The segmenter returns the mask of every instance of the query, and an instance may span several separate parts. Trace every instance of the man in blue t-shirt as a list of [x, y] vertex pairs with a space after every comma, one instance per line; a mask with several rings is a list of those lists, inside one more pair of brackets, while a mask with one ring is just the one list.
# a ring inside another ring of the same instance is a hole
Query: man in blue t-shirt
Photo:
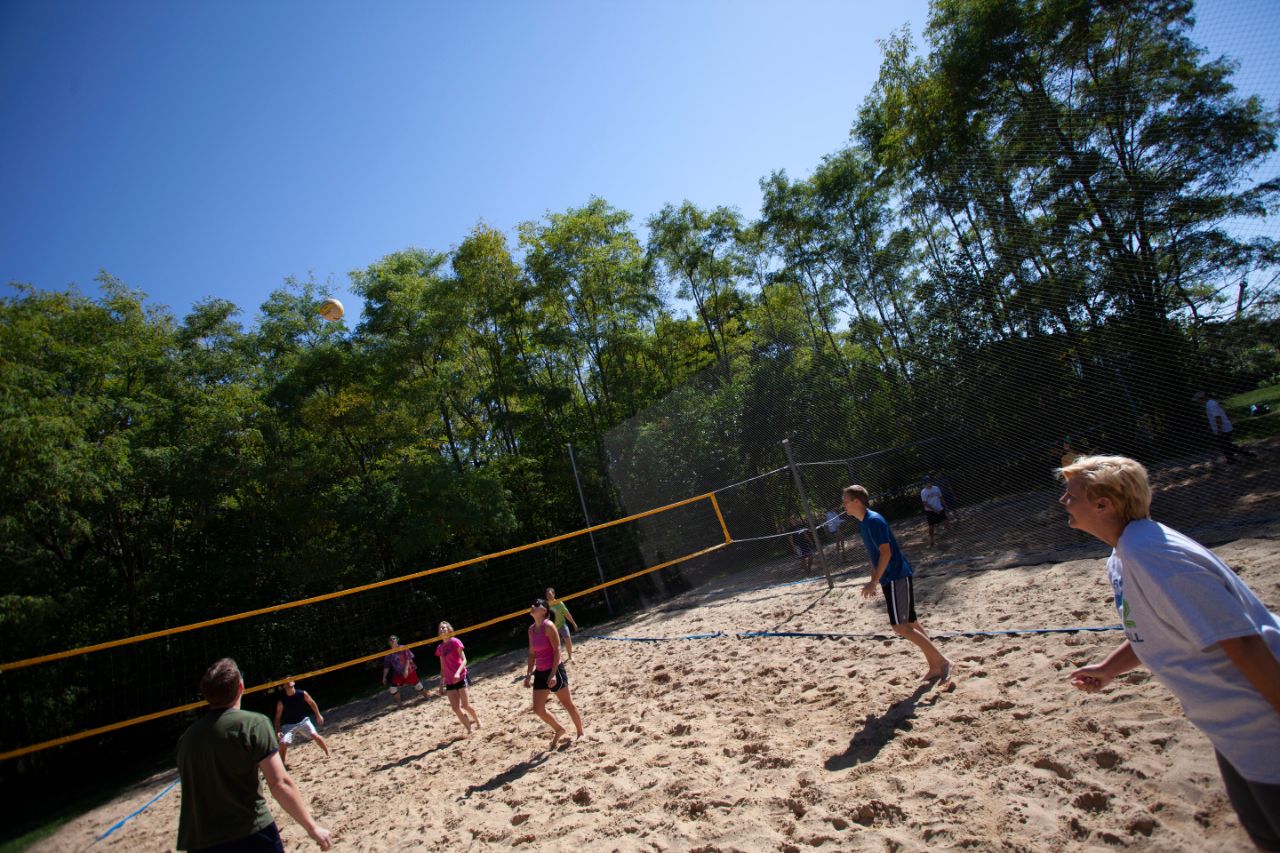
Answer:
[[895, 633], [910, 641], [921, 650], [928, 664], [925, 681], [948, 681], [952, 664], [935, 646], [919, 623], [915, 607], [911, 566], [903, 554], [887, 522], [882, 515], [869, 508], [869, 492], [861, 485], [852, 485], [844, 489], [842, 499], [846, 514], [861, 521], [861, 533], [871, 564], [871, 578], [861, 591], [864, 598], [874, 598], [879, 587], [884, 592], [891, 624]]
[[1246, 832], [1260, 849], [1280, 851], [1280, 620], [1222, 560], [1198, 542], [1150, 518], [1151, 490], [1146, 468], [1134, 460], [1119, 456], [1087, 456], [1072, 461], [1059, 469], [1066, 486], [1060, 499], [1071, 527], [1090, 534], [1114, 548], [1106, 566], [1126, 638], [1104, 661], [1077, 669], [1069, 677], [1075, 689], [1097, 693], [1122, 674], [1144, 665], [1178, 698], [1188, 718], [1212, 741], [1227, 794]]

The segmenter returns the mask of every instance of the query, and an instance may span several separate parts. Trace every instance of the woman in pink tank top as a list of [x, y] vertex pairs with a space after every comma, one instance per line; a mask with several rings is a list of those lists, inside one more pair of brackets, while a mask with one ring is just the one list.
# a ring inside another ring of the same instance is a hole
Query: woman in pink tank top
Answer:
[[443, 638], [436, 650], [436, 656], [440, 658], [441, 670], [440, 694], [448, 696], [452, 710], [464, 726], [468, 738], [473, 726], [480, 728], [478, 717], [469, 700], [469, 680], [464, 645], [458, 637], [452, 636], [455, 628], [447, 621], [441, 621], [438, 626], [438, 635]]
[[571, 698], [567, 673], [561, 661], [559, 634], [552, 621], [548, 619], [549, 610], [545, 599], [536, 599], [529, 609], [533, 622], [529, 629], [529, 650], [527, 662], [528, 669], [524, 681], [525, 687], [529, 687], [532, 679], [534, 713], [552, 727], [554, 734], [550, 745], [553, 749], [566, 732], [546, 708], [548, 694], [553, 693], [569, 714], [575, 727], [577, 736], [581, 737], [584, 731], [579, 713]]

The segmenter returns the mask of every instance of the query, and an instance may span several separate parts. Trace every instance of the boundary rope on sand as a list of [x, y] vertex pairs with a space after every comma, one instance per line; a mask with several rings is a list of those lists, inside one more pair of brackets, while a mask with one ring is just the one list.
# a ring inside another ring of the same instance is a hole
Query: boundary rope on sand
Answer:
[[624, 637], [597, 635], [589, 636], [593, 640], [602, 640], [636, 642], [663, 642], [681, 640], [696, 640], [716, 638], [728, 635], [723, 632], [718, 632], [670, 637]]
[[[930, 633], [931, 638], [940, 639], [963, 637], [994, 636], [1015, 636], [1086, 632], [1101, 632], [1123, 630], [1121, 625], [1107, 626], [1076, 626], [1049, 628], [1008, 629], [994, 630], [972, 630]], [[822, 639], [896, 639], [898, 635], [874, 633], [800, 632], [755, 631], [737, 633], [736, 637], [741, 639], [771, 637]]]
[[172, 790], [179, 785], [179, 780], [176, 780], [145, 804], [130, 814], [118, 821], [102, 834], [95, 838], [94, 844], [105, 839], [122, 827], [129, 821], [140, 814]]
[[[653, 643], [686, 640], [702, 640], [729, 636], [738, 639], [748, 639], [773, 637], [784, 638], [822, 639], [898, 639], [897, 635], [870, 632], [866, 633], [777, 631], [751, 631], [732, 634], [719, 631], [712, 633], [695, 634], [670, 637], [629, 637], [594, 635], [582, 639]], [[988, 636], [1015, 636], [1089, 632], [1105, 632], [1123, 630], [1121, 625], [1101, 626], [1070, 626], [1066, 627], [954, 631], [931, 633], [931, 637], [937, 639]]]

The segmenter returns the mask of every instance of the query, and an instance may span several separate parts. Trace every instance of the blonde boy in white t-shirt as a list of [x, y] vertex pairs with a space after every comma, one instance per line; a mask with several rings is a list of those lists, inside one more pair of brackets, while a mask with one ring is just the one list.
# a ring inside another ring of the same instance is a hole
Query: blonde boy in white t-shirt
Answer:
[[1149, 518], [1151, 491], [1145, 468], [1135, 460], [1117, 456], [1085, 456], [1059, 470], [1067, 485], [1060, 501], [1067, 511], [1070, 526], [1090, 534], [1114, 547], [1107, 568], [1127, 639], [1101, 663], [1083, 667], [1070, 674], [1071, 685], [1086, 692], [1098, 692], [1119, 675], [1144, 665], [1177, 697], [1189, 719], [1211, 740], [1232, 806], [1254, 843], [1263, 849], [1280, 850], [1280, 621], [1226, 564], [1201, 544]]

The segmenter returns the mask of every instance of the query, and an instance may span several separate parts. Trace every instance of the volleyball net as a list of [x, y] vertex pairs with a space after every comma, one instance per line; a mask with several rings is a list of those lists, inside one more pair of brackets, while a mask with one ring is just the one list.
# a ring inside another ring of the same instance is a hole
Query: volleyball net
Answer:
[[[524, 627], [504, 624], [526, 619], [530, 602], [554, 586], [560, 599], [572, 602], [645, 578], [662, 594], [662, 571], [723, 548], [730, 540], [714, 494], [703, 494], [561, 535], [360, 586], [75, 649], [57, 650], [0, 665], [0, 760], [11, 759], [200, 708], [205, 704], [198, 694], [198, 679], [209, 663], [224, 656], [234, 657], [245, 674], [246, 694], [265, 692], [291, 679], [301, 680], [359, 666], [377, 668], [388, 651], [388, 635], [397, 635], [403, 647], [418, 651], [419, 674], [426, 679], [437, 673], [429, 647], [438, 640], [436, 625], [447, 620], [459, 635], [493, 628], [493, 637], [518, 636]], [[288, 590], [263, 590], [264, 600]]]

